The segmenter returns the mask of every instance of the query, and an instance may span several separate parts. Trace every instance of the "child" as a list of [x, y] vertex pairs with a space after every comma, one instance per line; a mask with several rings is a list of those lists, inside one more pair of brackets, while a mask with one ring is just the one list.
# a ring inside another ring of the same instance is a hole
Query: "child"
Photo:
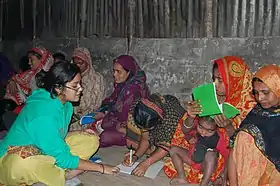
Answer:
[[171, 182], [172, 185], [179, 184], [187, 184], [186, 176], [184, 170], [184, 163], [190, 166], [203, 172], [203, 177], [200, 186], [206, 186], [210, 181], [212, 174], [215, 172], [219, 155], [219, 153], [223, 155], [226, 160], [229, 152], [226, 146], [224, 138], [220, 137], [219, 131], [217, 126], [214, 120], [210, 117], [188, 117], [185, 121], [182, 128], [187, 140], [190, 145], [188, 150], [180, 147], [172, 147], [170, 151], [172, 162], [176, 169], [179, 177], [173, 179]]

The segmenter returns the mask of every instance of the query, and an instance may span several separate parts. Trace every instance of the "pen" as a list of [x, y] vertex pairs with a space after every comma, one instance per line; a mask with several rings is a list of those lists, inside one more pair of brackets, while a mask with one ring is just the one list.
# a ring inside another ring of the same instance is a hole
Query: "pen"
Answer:
[[132, 144], [130, 147], [129, 159], [130, 157], [130, 166], [132, 163]]

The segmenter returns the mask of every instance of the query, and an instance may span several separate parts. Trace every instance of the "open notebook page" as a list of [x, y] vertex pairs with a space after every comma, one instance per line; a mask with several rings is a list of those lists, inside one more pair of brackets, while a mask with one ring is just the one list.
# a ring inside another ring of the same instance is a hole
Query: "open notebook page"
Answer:
[[[159, 174], [162, 169], [164, 165], [164, 162], [163, 161], [159, 161], [155, 163], [150, 166], [146, 172], [144, 176], [148, 178], [155, 179], [158, 174]], [[128, 167], [121, 164], [117, 166], [120, 168], [120, 172], [123, 173], [127, 174], [131, 174], [134, 169], [136, 168], [139, 163], [140, 162], [136, 162], [132, 165], [134, 166]]]

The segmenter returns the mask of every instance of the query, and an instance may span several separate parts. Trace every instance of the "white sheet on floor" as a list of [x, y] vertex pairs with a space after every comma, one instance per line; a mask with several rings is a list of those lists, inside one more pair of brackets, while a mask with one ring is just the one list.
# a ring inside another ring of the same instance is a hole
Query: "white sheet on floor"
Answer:
[[[163, 161], [159, 161], [155, 163], [150, 166], [146, 172], [144, 176], [148, 178], [155, 179], [162, 169], [164, 165], [164, 162]], [[117, 166], [120, 168], [120, 172], [123, 173], [127, 174], [131, 174], [134, 169], [136, 168], [139, 163], [140, 162], [136, 162], [132, 165], [134, 166], [128, 167], [121, 164]]]

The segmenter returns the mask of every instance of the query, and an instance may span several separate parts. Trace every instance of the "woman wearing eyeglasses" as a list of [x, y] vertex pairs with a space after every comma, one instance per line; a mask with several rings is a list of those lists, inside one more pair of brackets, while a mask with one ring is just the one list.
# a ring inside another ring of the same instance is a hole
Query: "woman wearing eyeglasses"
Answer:
[[80, 85], [81, 79], [80, 69], [76, 65], [61, 61], [53, 65], [49, 71], [41, 75], [37, 80], [41, 80], [38, 84], [42, 88], [36, 89], [27, 100], [25, 107], [22, 110], [6, 136], [0, 144], [0, 184], [9, 185], [31, 185], [38, 182], [51, 186], [65, 186], [65, 180], [74, 177], [84, 171], [94, 171], [109, 174], [117, 173], [119, 171], [116, 167], [100, 164], [93, 163], [87, 160], [97, 151], [99, 144], [99, 139], [91, 130], [68, 133], [68, 129], [73, 111], [73, 107], [70, 102], [78, 102], [83, 89]]

